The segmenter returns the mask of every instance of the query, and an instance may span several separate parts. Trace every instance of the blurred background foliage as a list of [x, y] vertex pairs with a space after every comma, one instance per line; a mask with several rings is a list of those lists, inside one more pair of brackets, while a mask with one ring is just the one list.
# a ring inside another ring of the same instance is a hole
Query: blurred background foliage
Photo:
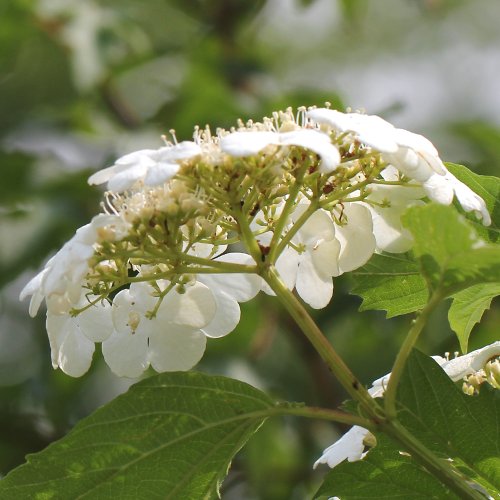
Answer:
[[[115, 157], [137, 149], [161, 147], [160, 135], [175, 127], [179, 139], [190, 139], [194, 124], [230, 127], [238, 117], [256, 119], [287, 106], [331, 103], [340, 110], [348, 106], [384, 116], [396, 124], [431, 137], [446, 160], [464, 164], [481, 173], [498, 175], [500, 160], [500, 34], [498, 27], [500, 4], [495, 0], [385, 0], [147, 0], [11, 0], [0, 3], [0, 356], [0, 475], [23, 462], [26, 453], [37, 451], [64, 434], [80, 419], [127, 388], [134, 381], [122, 380], [110, 373], [97, 351], [91, 372], [76, 380], [52, 370], [42, 314], [34, 320], [27, 317], [27, 304], [18, 304], [18, 292], [43, 262], [98, 211], [101, 192], [85, 183], [89, 174], [112, 163]], [[261, 296], [244, 306], [241, 325], [226, 338], [212, 341], [198, 369], [239, 378], [282, 398], [336, 407], [345, 397], [308, 343], [271, 297]], [[312, 493], [325, 471], [310, 469], [315, 459], [344, 429], [326, 423], [288, 420], [268, 422], [237, 458], [222, 491], [224, 499], [303, 499]], [[315, 314], [322, 328], [359, 377], [367, 383], [388, 371], [411, 318], [385, 319], [381, 312], [357, 314], [360, 300], [349, 295], [349, 278], [338, 279], [332, 305]], [[457, 350], [457, 343], [447, 326], [445, 306], [434, 317], [420, 346], [429, 355]], [[497, 339], [500, 313], [498, 302], [472, 336], [472, 347]]]

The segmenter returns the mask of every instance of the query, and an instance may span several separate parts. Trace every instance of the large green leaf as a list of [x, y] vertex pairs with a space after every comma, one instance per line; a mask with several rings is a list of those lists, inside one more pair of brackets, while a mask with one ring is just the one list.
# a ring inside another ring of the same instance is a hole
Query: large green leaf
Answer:
[[383, 255], [374, 255], [367, 264], [353, 272], [354, 286], [351, 293], [361, 296], [363, 300], [360, 310], [378, 309], [387, 311], [387, 318], [416, 311], [424, 307], [427, 301], [428, 293], [426, 283], [422, 276], [417, 262], [404, 254], [392, 255], [385, 254]]
[[467, 352], [469, 336], [473, 328], [481, 319], [484, 312], [489, 308], [492, 301], [496, 296], [500, 295], [500, 283], [487, 283], [473, 286], [459, 292], [453, 296], [453, 300], [448, 313], [448, 318], [452, 329], [457, 334], [462, 352]]
[[421, 270], [431, 289], [439, 288], [445, 295], [457, 292], [478, 283], [496, 282], [500, 281], [500, 248], [497, 244], [485, 242], [479, 238], [473, 226], [460, 214], [452, 207], [433, 204], [410, 208], [402, 217], [403, 224], [410, 230], [414, 238], [414, 252], [420, 262]]
[[77, 424], [68, 435], [39, 453], [28, 456], [26, 464], [17, 468], [0, 481], [0, 499], [32, 498], [40, 500], [85, 498], [90, 499], [168, 499], [198, 500], [218, 497], [219, 488], [234, 455], [263, 422], [274, 406], [272, 401], [263, 393], [244, 383], [230, 379], [190, 372], [163, 374], [149, 378], [133, 386], [130, 390]]
[[456, 386], [439, 366], [430, 358], [415, 350], [409, 359], [398, 389], [398, 403], [401, 410], [399, 417], [402, 424], [429, 448], [437, 454], [449, 458], [470, 477], [487, 489], [494, 498], [500, 498], [500, 391], [491, 389], [486, 383], [478, 396], [467, 396]]
[[[500, 399], [500, 392], [483, 386], [479, 396], [466, 396], [431, 358], [414, 350], [409, 359], [398, 389], [397, 403], [399, 410], [398, 417], [403, 426], [439, 457], [450, 459], [457, 468], [495, 498], [500, 498]], [[363, 460], [351, 463], [343, 462], [328, 473], [315, 498], [328, 498], [336, 495], [345, 500], [406, 498], [417, 499], [450, 499], [459, 498], [405, 453], [401, 455], [402, 447], [391, 441], [385, 435], [377, 435], [377, 446], [370, 451]]]

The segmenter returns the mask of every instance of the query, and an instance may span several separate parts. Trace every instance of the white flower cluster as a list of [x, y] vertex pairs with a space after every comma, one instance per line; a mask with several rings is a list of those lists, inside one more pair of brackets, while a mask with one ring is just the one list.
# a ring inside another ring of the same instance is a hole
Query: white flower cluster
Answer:
[[[465, 211], [472, 211], [487, 225], [491, 221], [483, 200], [447, 170], [431, 143], [423, 137], [394, 127], [379, 117], [327, 109], [300, 109], [295, 117], [290, 109], [276, 114], [260, 123], [241, 123], [229, 131], [196, 130], [192, 141], [168, 143], [158, 150], [140, 150], [118, 159], [114, 165], [90, 176], [90, 184], [108, 184], [102, 213], [77, 232], [22, 291], [21, 298], [31, 295], [30, 314], [34, 316], [44, 298], [47, 306], [47, 328], [54, 366], [73, 376], [81, 376], [90, 366], [96, 342], [101, 342], [104, 359], [113, 371], [120, 376], [137, 377], [150, 366], [159, 371], [191, 369], [202, 357], [207, 337], [222, 337], [234, 329], [241, 318], [239, 304], [254, 297], [260, 290], [273, 294], [264, 277], [273, 269], [289, 289], [293, 289], [313, 308], [325, 307], [333, 294], [333, 278], [364, 265], [375, 251], [403, 252], [411, 248], [411, 236], [401, 227], [400, 216], [409, 205], [423, 203], [424, 197], [449, 205], [455, 196]], [[242, 244], [247, 253], [231, 251], [231, 243]]]
[[[494, 343], [474, 351], [462, 356], [458, 356], [452, 359], [435, 356], [432, 357], [442, 368], [452, 381], [457, 382], [466, 377], [483, 371], [483, 367], [500, 356], [500, 340]], [[350, 462], [361, 460], [369, 452], [365, 452], [367, 438], [369, 437], [370, 433], [367, 429], [359, 426], [354, 426], [337, 441], [324, 450], [322, 455], [315, 463], [313, 467], [315, 468], [320, 464], [327, 464], [331, 469], [347, 459]], [[373, 398], [379, 398], [383, 396], [391, 375], [390, 373], [372, 382], [372, 386], [368, 391]], [[498, 383], [495, 378], [495, 383], [490, 384], [497, 388]], [[499, 361], [496, 361], [496, 367]]]

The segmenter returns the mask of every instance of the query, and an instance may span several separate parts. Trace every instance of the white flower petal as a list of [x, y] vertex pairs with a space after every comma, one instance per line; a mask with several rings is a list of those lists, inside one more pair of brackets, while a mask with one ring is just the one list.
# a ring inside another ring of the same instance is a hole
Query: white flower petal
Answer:
[[333, 294], [333, 285], [332, 278], [319, 275], [308, 252], [302, 255], [298, 269], [296, 285], [297, 292], [303, 300], [313, 308], [318, 309], [325, 307], [330, 301]]
[[118, 332], [122, 333], [143, 332], [147, 333], [151, 321], [145, 317], [145, 313], [155, 307], [156, 303], [156, 299], [151, 296], [152, 288], [146, 283], [135, 283], [130, 286], [130, 289], [121, 291], [114, 297], [112, 307], [112, 319], [114, 327]]
[[31, 317], [35, 317], [44, 298], [44, 295], [41, 289], [41, 286], [44, 275], [47, 273], [47, 268], [46, 268], [32, 278], [25, 286], [20, 293], [19, 300], [24, 300], [28, 296], [32, 297], [30, 301], [29, 310], [29, 314]]
[[318, 154], [321, 158], [320, 171], [327, 173], [335, 170], [341, 160], [339, 150], [332, 144], [328, 135], [320, 131], [309, 129], [303, 129], [279, 134], [280, 144], [285, 145], [293, 145], [302, 147], [310, 150]]
[[320, 209], [315, 211], [307, 220], [297, 233], [299, 237], [305, 245], [316, 246], [319, 242], [332, 240], [335, 236], [335, 226], [331, 217], [325, 210]]
[[116, 192], [121, 192], [129, 189], [140, 179], [144, 178], [148, 170], [147, 166], [142, 164], [138, 164], [114, 175], [110, 179], [107, 186], [108, 190]]
[[413, 244], [413, 239], [411, 233], [405, 228], [403, 228], [401, 221], [401, 216], [407, 207], [397, 207], [393, 206], [385, 208], [367, 205], [372, 215], [373, 227], [373, 231], [376, 241], [376, 246], [377, 250], [393, 253], [403, 253], [409, 251]]
[[107, 182], [118, 174], [138, 165], [145, 167], [152, 164], [151, 155], [155, 153], [155, 150], [148, 149], [144, 149], [127, 154], [117, 159], [114, 165], [101, 170], [95, 173], [89, 177], [88, 182], [91, 185], [98, 185]]
[[392, 153], [397, 151], [398, 146], [392, 135], [394, 127], [380, 117], [373, 115], [365, 115], [357, 113], [344, 113], [334, 110], [322, 108], [308, 111], [307, 116], [316, 123], [325, 124], [340, 132], [349, 132], [355, 134], [359, 141], [381, 152]]
[[138, 331], [135, 333], [120, 333], [114, 330], [109, 338], [102, 343], [102, 351], [104, 359], [110, 368], [117, 376], [133, 378], [139, 377], [149, 366], [148, 355], [148, 336], [143, 332]]
[[276, 263], [276, 268], [282, 280], [288, 289], [292, 290], [294, 287], [296, 282], [299, 262], [300, 262], [300, 257], [296, 250], [292, 248], [288, 247], [282, 252]]
[[149, 348], [150, 350], [149, 359], [154, 369], [159, 372], [183, 370], [188, 370], [198, 363], [203, 355], [206, 345], [206, 337], [200, 330], [196, 330], [185, 326], [170, 324], [168, 327], [151, 335]]
[[222, 151], [235, 157], [240, 157], [256, 155], [256, 154], [269, 145], [279, 143], [279, 134], [275, 132], [257, 131], [249, 131], [247, 132], [235, 132], [222, 137], [220, 141], [220, 147]]
[[341, 244], [336, 238], [332, 240], [323, 242], [309, 251], [316, 270], [317, 274], [323, 277], [328, 277], [337, 276], [340, 274], [339, 263], [339, 256], [341, 249]]
[[[105, 340], [110, 336], [113, 329], [113, 324], [111, 314], [112, 308], [108, 301], [103, 301], [97, 303], [79, 314], [74, 318], [77, 322], [83, 334], [89, 339], [94, 342], [101, 342]], [[89, 300], [95, 300], [95, 296], [89, 296]], [[84, 301], [81, 305], [85, 305]]]
[[213, 338], [219, 338], [224, 336], [233, 331], [239, 323], [241, 314], [239, 304], [234, 298], [222, 291], [217, 289], [213, 289], [215, 298], [217, 305], [217, 310], [211, 322], [202, 328], [202, 332], [208, 337]]
[[[198, 277], [199, 281], [203, 282], [213, 290], [220, 290], [232, 297], [239, 302], [245, 302], [254, 298], [261, 289], [262, 283], [262, 279], [258, 276], [254, 274], [242, 273], [229, 273], [227, 274], [211, 274]], [[213, 260], [220, 262], [226, 262], [245, 265], [255, 265], [254, 260], [247, 254], [236, 252], [231, 252]]]
[[326, 463], [330, 467], [332, 468], [336, 466], [346, 459], [350, 462], [357, 461], [363, 457], [363, 453], [365, 446], [363, 442], [369, 431], [359, 426], [353, 426], [349, 431], [344, 434], [341, 438], [329, 447], [324, 450], [323, 454], [314, 464], [313, 468], [316, 468], [320, 464]]
[[423, 187], [426, 193], [430, 199], [444, 205], [449, 205], [453, 202], [454, 193], [453, 186], [446, 177], [438, 174], [433, 174], [423, 183]]
[[[421, 135], [403, 129], [397, 128], [394, 131], [394, 135], [397, 142], [400, 147], [408, 148], [430, 157], [438, 158], [438, 152], [430, 140]], [[437, 168], [436, 173], [445, 174], [446, 170], [444, 166], [440, 167], [439, 163], [436, 163]]]
[[344, 215], [347, 220], [345, 225], [336, 227], [336, 237], [339, 241], [341, 246], [340, 255], [338, 261], [339, 269], [340, 273], [348, 272], [358, 268], [365, 264], [373, 254], [375, 250], [376, 241], [373, 232], [373, 224], [370, 212], [367, 208], [358, 203], [346, 203], [344, 210]]
[[88, 184], [93, 185], [99, 185], [104, 183], [108, 181], [114, 174], [116, 170], [115, 166], [111, 166], [98, 171], [91, 175], [88, 179]]
[[156, 186], [161, 184], [170, 179], [177, 173], [180, 168], [178, 164], [174, 163], [167, 163], [163, 162], [155, 165], [149, 168], [144, 179], [144, 184], [148, 186]]
[[473, 191], [465, 184], [458, 180], [454, 175], [448, 172], [445, 176], [449, 182], [453, 185], [453, 189], [459, 203], [466, 212], [474, 212], [478, 219], [482, 220], [485, 226], [489, 226], [491, 223], [491, 218], [483, 199]]
[[174, 290], [169, 292], [161, 304], [158, 311], [157, 316], [158, 321], [163, 324], [172, 323], [198, 328], [204, 327], [211, 322], [217, 310], [216, 301], [210, 288], [197, 281], [194, 285], [186, 285], [185, 293], [180, 294]]
[[175, 161], [188, 159], [198, 155], [202, 153], [202, 150], [200, 146], [194, 142], [190, 141], [183, 141], [173, 146], [169, 146], [161, 148], [155, 152], [154, 158], [161, 162], [171, 163]]
[[453, 359], [447, 361], [441, 365], [444, 370], [453, 381], [458, 381], [465, 376], [473, 373], [482, 369], [488, 360], [496, 356], [500, 356], [500, 341], [497, 342]]
[[90, 366], [95, 348], [94, 342], [90, 340], [81, 332], [78, 324], [77, 317], [72, 317], [68, 315], [57, 316], [48, 312], [46, 325], [51, 349], [52, 364], [54, 368], [59, 367], [65, 373], [76, 378], [87, 372]]

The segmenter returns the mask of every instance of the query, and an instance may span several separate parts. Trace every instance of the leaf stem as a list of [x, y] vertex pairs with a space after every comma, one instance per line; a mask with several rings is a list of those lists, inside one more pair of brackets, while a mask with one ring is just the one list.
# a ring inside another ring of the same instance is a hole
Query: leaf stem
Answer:
[[386, 414], [389, 419], [395, 418], [397, 413], [396, 406], [396, 394], [400, 379], [403, 373], [406, 362], [422, 331], [427, 322], [430, 315], [441, 301], [443, 299], [443, 295], [441, 291], [436, 290], [431, 297], [424, 308], [418, 314], [417, 318], [414, 319], [411, 327], [395, 360], [389, 380], [387, 388], [384, 395], [385, 409]]
[[355, 415], [347, 413], [342, 411], [310, 406], [299, 405], [295, 403], [286, 403], [277, 405], [276, 410], [278, 414], [288, 415], [332, 421], [349, 425], [357, 425], [365, 428], [369, 430], [375, 431], [376, 427], [372, 422], [365, 418]]

